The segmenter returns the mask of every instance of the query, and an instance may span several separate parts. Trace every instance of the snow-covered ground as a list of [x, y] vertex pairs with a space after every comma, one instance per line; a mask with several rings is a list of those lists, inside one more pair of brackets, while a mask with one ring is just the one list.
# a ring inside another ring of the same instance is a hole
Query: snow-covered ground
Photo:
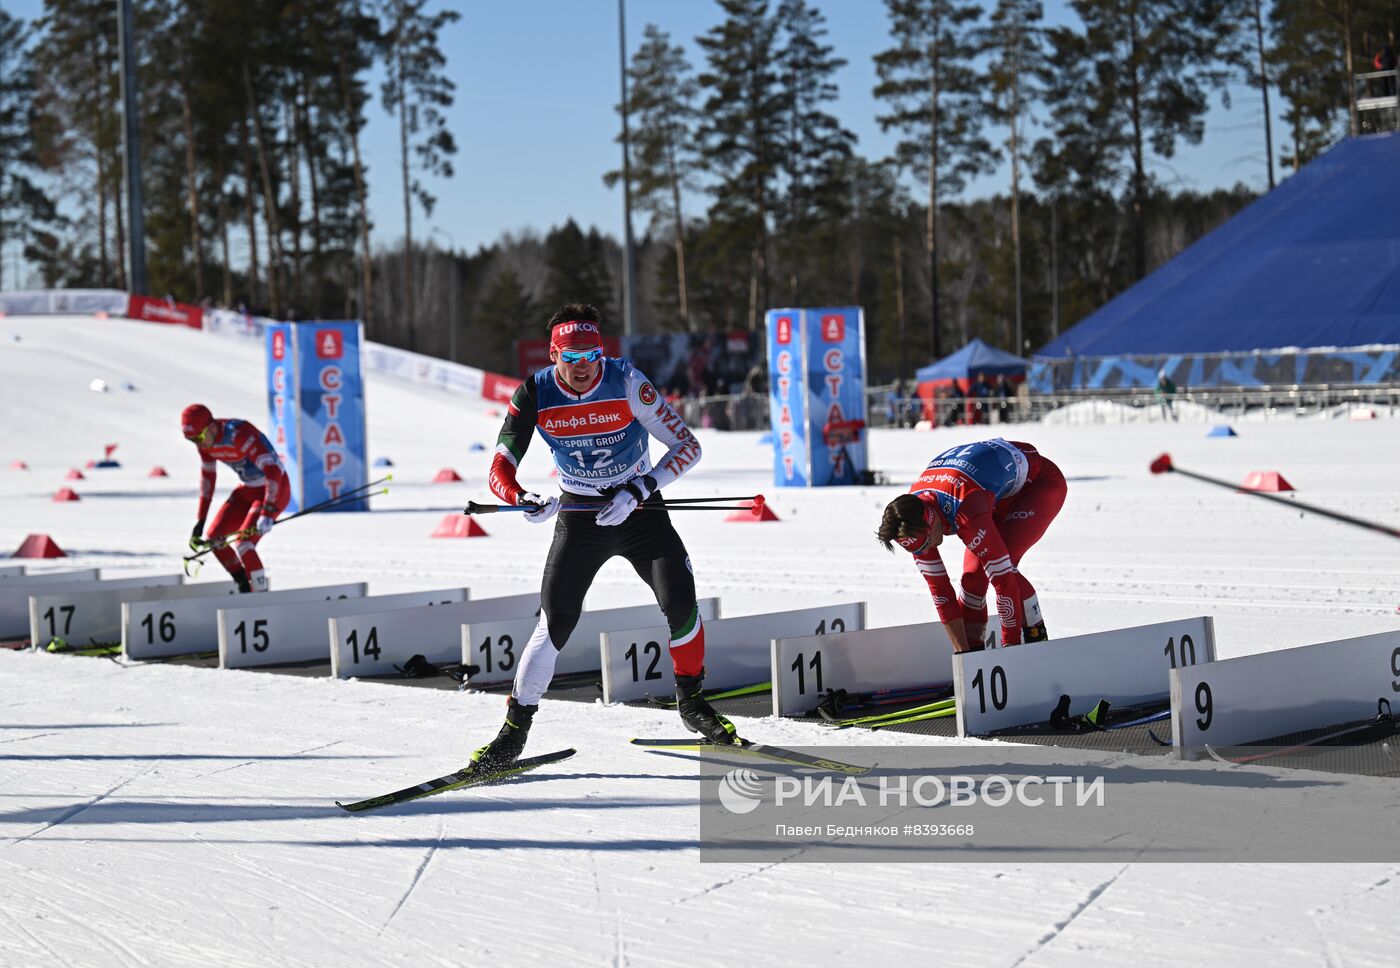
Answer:
[[[1387, 865], [700, 865], [694, 764], [629, 748], [628, 736], [676, 731], [671, 713], [544, 701], [530, 749], [580, 748], [578, 757], [511, 785], [440, 797], [383, 815], [347, 817], [330, 803], [447, 772], [497, 729], [500, 698], [352, 682], [0, 652], [0, 965], [634, 964], [827, 964], [876, 957], [952, 965], [1187, 965], [1268, 958], [1277, 965], [1372, 963], [1399, 940], [1400, 869]], [[1280, 470], [1305, 501], [1400, 526], [1396, 423], [1320, 418], [1241, 424], [1239, 438], [1205, 438], [1202, 423], [1022, 426], [1007, 436], [1034, 441], [1071, 479], [1066, 509], [1022, 567], [1038, 588], [1052, 636], [1210, 613], [1222, 658], [1400, 628], [1400, 560], [1393, 540], [1176, 476], [1151, 477], [1148, 461], [1168, 450], [1178, 466], [1236, 482], [1253, 470]], [[177, 429], [180, 408], [199, 399], [219, 414], [265, 419], [261, 347], [184, 330], [115, 320], [8, 317], [0, 326], [0, 551], [15, 548], [27, 532], [49, 532], [72, 557], [38, 567], [101, 566], [108, 577], [177, 570], [195, 511], [198, 463]], [[275, 587], [368, 579], [372, 594], [466, 583], [476, 598], [535, 589], [550, 531], [509, 516], [487, 520], [489, 539], [431, 540], [435, 524], [469, 499], [490, 500], [483, 480], [498, 421], [487, 404], [371, 378], [368, 393], [370, 454], [395, 460], [393, 490], [367, 515], [314, 515], [275, 532], [264, 554]], [[890, 474], [891, 487], [790, 492], [772, 488], [768, 452], [751, 433], [703, 433], [704, 458], [672, 496], [765, 492], [781, 523], [725, 524], [716, 516], [677, 517], [703, 595], [719, 595], [726, 615], [864, 599], [872, 626], [930, 620], [933, 609], [917, 572], [873, 541], [880, 510], [935, 452], [986, 433], [962, 429], [873, 432], [872, 465]], [[612, 562], [594, 585], [589, 607], [640, 603], [648, 594], [625, 563]], [[122, 469], [86, 472], [77, 504], [50, 501], [66, 470], [99, 456], [114, 442]], [[761, 722], [746, 731], [770, 742], [819, 744], [830, 736], [804, 724]], [[543, 491], [551, 485], [545, 449], [537, 443], [523, 464], [522, 481]], [[442, 466], [456, 467], [465, 484], [429, 484]], [[916, 743], [925, 738], [882, 734], [851, 743]], [[147, 478], [156, 463], [173, 476]], [[94, 377], [114, 390], [89, 392]]]

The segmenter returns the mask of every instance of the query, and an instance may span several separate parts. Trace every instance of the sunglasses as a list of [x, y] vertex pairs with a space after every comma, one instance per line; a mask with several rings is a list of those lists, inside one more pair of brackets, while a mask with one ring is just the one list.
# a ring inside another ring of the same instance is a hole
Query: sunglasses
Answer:
[[213, 424], [207, 426], [197, 434], [191, 436], [187, 436], [186, 439], [197, 444], [202, 445], [212, 441], [213, 437]]
[[583, 362], [593, 363], [599, 360], [603, 356], [603, 351], [597, 347], [586, 351], [564, 350], [560, 351], [560, 359], [567, 364], [577, 364]]

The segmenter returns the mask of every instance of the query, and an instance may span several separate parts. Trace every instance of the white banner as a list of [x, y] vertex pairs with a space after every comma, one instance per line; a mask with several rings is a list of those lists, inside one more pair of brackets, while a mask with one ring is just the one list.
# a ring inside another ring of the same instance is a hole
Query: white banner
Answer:
[[203, 331], [218, 335], [237, 338], [261, 339], [266, 325], [270, 324], [272, 320], [224, 309], [210, 309], [203, 316]]
[[430, 386], [450, 392], [477, 398], [483, 397], [485, 372], [479, 369], [375, 343], [365, 343], [364, 358], [367, 370], [407, 381], [417, 385]]
[[128, 303], [128, 294], [119, 290], [99, 289], [71, 289], [67, 290], [45, 290], [8, 292], [0, 293], [0, 315], [45, 315], [105, 313], [120, 316], [125, 314]]

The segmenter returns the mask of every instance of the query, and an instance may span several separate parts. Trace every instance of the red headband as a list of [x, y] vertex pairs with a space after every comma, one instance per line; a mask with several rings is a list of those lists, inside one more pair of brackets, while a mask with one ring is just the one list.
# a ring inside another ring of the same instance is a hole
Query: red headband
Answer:
[[558, 350], [602, 347], [603, 343], [599, 324], [591, 321], [576, 320], [558, 324], [552, 328], [550, 342], [551, 348]]

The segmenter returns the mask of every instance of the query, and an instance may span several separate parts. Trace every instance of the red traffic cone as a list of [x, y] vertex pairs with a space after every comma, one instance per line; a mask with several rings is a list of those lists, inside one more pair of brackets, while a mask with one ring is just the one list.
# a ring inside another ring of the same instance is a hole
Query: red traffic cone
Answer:
[[72, 468], [65, 476], [65, 480], [73, 481], [86, 479], [82, 471], [76, 468]]
[[31, 533], [24, 540], [20, 547], [12, 557], [19, 558], [53, 558], [68, 557], [65, 553], [47, 533]]
[[459, 474], [453, 468], [441, 468], [433, 479], [433, 483], [444, 483], [459, 482], [463, 480]]
[[169, 477], [168, 472], [161, 466], [157, 465], [152, 468], [147, 477], [156, 478], [164, 478]]
[[75, 491], [70, 488], [64, 487], [55, 492], [52, 498], [53, 502], [75, 502], [80, 500], [80, 496]]
[[432, 538], [464, 538], [484, 536], [489, 535], [473, 517], [462, 514], [448, 514], [442, 518], [439, 524], [432, 534]]
[[1294, 491], [1293, 487], [1278, 471], [1257, 471], [1249, 474], [1241, 486], [1241, 490], [1268, 492]]
[[763, 521], [776, 521], [780, 520], [774, 511], [765, 503], [755, 503], [752, 510], [742, 510], [736, 511], [726, 516], [725, 521], [739, 523], [751, 523]]

